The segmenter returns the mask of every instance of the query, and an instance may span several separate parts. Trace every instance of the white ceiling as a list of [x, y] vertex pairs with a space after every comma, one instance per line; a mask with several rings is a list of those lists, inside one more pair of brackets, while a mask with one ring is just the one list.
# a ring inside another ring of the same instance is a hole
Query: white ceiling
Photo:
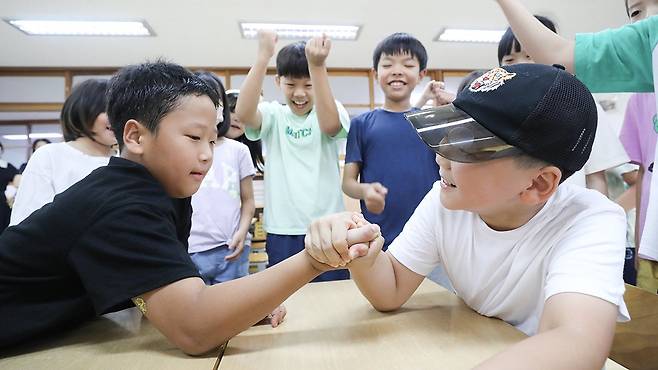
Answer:
[[[76, 19], [145, 19], [156, 33], [157, 37], [139, 38], [62, 37], [27, 36], [4, 22], [0, 22], [0, 66], [118, 66], [161, 57], [188, 66], [246, 67], [253, 62], [257, 45], [255, 41], [241, 39], [238, 21], [254, 21], [332, 24], [355, 24], [363, 26], [358, 42], [335, 42], [328, 63], [329, 67], [370, 68], [372, 50], [383, 37], [398, 31], [411, 32], [425, 44], [429, 53], [429, 67], [457, 69], [483, 68], [496, 64], [496, 46], [483, 44], [439, 43], [431, 41], [443, 27], [502, 29], [507, 23], [494, 0], [436, 0], [432, 1], [344, 0], [319, 1], [311, 0], [246, 1], [230, 0], [191, 0], [183, 1], [161, 0], [0, 0], [0, 18]], [[552, 1], [522, 0], [532, 11], [553, 18], [564, 35], [571, 36], [577, 32], [593, 31], [619, 26], [627, 21], [622, 0], [556, 0]]]

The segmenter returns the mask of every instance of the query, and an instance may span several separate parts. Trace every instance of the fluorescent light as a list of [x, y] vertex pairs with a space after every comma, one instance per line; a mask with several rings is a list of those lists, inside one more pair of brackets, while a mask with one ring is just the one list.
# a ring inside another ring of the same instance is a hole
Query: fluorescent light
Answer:
[[279, 39], [307, 39], [325, 34], [332, 39], [341, 40], [356, 40], [361, 26], [347, 25], [315, 25], [293, 24], [259, 23], [252, 23], [240, 22], [240, 25], [243, 38], [251, 39], [256, 38], [259, 30], [269, 30], [276, 31]]
[[63, 35], [86, 36], [151, 36], [153, 34], [145, 21], [67, 21], [45, 20], [16, 20], [8, 19], [8, 23], [29, 35]]
[[[33, 133], [29, 134], [29, 139], [56, 139], [64, 137], [59, 133]], [[19, 140], [25, 141], [28, 139], [28, 135], [22, 134], [13, 134], [9, 135], [3, 135], [4, 139], [16, 141], [21, 141]]]
[[441, 31], [437, 37], [435, 37], [434, 41], [452, 42], [463, 42], [486, 43], [498, 43], [505, 31], [503, 30], [490, 30], [456, 29], [452, 29], [446, 28]]

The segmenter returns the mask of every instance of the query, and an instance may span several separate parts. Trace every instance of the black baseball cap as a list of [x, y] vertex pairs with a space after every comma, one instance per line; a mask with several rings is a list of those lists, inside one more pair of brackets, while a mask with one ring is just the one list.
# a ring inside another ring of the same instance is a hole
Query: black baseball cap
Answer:
[[561, 169], [563, 180], [582, 168], [589, 158], [594, 140], [598, 118], [596, 105], [590, 91], [573, 75], [565, 71], [563, 66], [537, 64], [518, 64], [493, 69], [472, 82], [470, 86], [459, 93], [452, 104], [404, 114], [417, 131], [421, 139], [438, 154], [453, 161], [470, 163], [523, 154], [545, 161]]

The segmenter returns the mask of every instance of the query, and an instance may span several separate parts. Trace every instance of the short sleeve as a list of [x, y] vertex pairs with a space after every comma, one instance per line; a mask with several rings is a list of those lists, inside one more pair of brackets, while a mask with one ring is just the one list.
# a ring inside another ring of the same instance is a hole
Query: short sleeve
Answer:
[[545, 299], [560, 293], [580, 293], [596, 297], [609, 302], [619, 307], [620, 319], [628, 320], [629, 316], [623, 300], [624, 290], [623, 272], [626, 240], [626, 220], [624, 212], [620, 207], [611, 205], [609, 208], [585, 215], [572, 225], [561, 242], [547, 258], [549, 258], [545, 290]]
[[282, 107], [282, 105], [275, 101], [270, 102], [263, 102], [258, 105], [258, 111], [260, 112], [262, 120], [260, 129], [255, 129], [246, 127], [245, 131], [246, 137], [250, 140], [254, 141], [264, 139], [269, 135], [272, 130], [272, 126], [276, 124], [276, 118], [278, 114]]
[[639, 164], [643, 163], [642, 153], [639, 134], [640, 120], [641, 109], [638, 105], [639, 99], [639, 95], [635, 94], [629, 100], [627, 105], [624, 119], [620, 133], [620, 140], [632, 162]]
[[336, 100], [336, 104], [340, 122], [342, 128], [339, 133], [332, 138], [339, 139], [343, 139], [347, 137], [350, 129], [350, 119], [349, 114], [342, 104]]
[[250, 176], [254, 176], [256, 172], [253, 163], [249, 149], [245, 144], [239, 143], [238, 150], [239, 174], [240, 180]]
[[95, 221], [70, 250], [68, 258], [72, 267], [78, 274], [98, 314], [109, 312], [142, 294], [186, 278], [199, 276], [182, 243], [177, 239], [172, 210], [168, 207], [170, 214], [163, 209], [144, 204], [133, 204], [116, 208]]
[[653, 79], [652, 54], [655, 47], [658, 28], [658, 17], [651, 18], [613, 30], [608, 30], [596, 33], [577, 34], [574, 53], [576, 76], [593, 92], [654, 92]]
[[363, 116], [358, 116], [353, 118], [347, 136], [345, 163], [362, 163], [363, 161], [362, 150], [365, 146], [363, 133], [365, 125], [364, 124]]
[[440, 239], [436, 234], [437, 226], [439, 222], [440, 196], [440, 188], [435, 185], [418, 206], [398, 237], [390, 244], [388, 250], [400, 263], [419, 275], [427, 276], [432, 271], [441, 263], [439, 255], [439, 248], [438, 243]]
[[21, 178], [21, 182], [17, 192], [12, 211], [10, 225], [17, 225], [38, 209], [53, 201], [55, 194], [55, 190], [53, 182], [53, 177], [52, 158], [49, 154], [50, 150], [37, 150], [29, 160]]

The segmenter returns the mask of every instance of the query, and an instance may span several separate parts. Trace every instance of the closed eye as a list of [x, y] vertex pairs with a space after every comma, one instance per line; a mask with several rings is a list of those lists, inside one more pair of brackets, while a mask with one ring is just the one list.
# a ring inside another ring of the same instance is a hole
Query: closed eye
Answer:
[[199, 141], [200, 139], [200, 137], [199, 136], [189, 135], [185, 135], [189, 138], [195, 141]]

